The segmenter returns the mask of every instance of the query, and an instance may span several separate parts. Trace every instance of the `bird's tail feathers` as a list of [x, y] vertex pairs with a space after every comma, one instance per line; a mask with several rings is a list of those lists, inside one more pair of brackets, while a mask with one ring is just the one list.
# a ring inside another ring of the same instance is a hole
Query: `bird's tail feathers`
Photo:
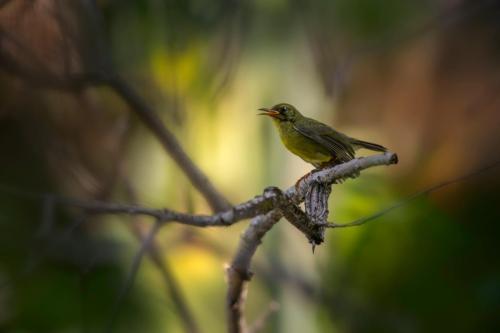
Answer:
[[388, 149], [380, 145], [373, 143], [360, 140], [354, 139], [351, 138], [351, 145], [352, 143], [355, 147], [356, 148], [363, 148], [375, 151], [386, 152], [387, 150]]

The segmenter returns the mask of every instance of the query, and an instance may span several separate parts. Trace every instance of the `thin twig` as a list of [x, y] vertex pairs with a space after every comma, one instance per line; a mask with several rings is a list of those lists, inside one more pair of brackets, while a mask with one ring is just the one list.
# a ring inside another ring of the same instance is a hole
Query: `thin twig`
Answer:
[[[147, 248], [149, 258], [160, 272], [171, 299], [175, 306], [185, 330], [188, 333], [198, 333], [199, 330], [193, 315], [188, 306], [186, 301], [176, 280], [171, 271], [169, 264], [162, 257], [159, 245], [155, 239], [152, 239], [150, 247]], [[139, 224], [139, 220], [136, 218], [130, 226], [129, 224], [129, 229], [134, 236], [141, 242], [144, 237]], [[137, 200], [137, 196], [131, 184], [125, 179], [127, 196], [135, 203]]]
[[333, 222], [326, 224], [326, 227], [331, 228], [340, 228], [360, 226], [366, 223], [376, 219], [396, 209], [406, 205], [412, 201], [420, 197], [437, 191], [449, 185], [465, 181], [469, 179], [484, 173], [496, 167], [500, 166], [500, 160], [482, 168], [463, 175], [456, 178], [445, 181], [438, 184], [412, 194], [381, 210], [369, 216], [364, 217], [353, 221], [348, 223], [342, 223], [342, 224]]
[[[157, 250], [150, 252], [150, 256], [152, 260], [156, 265], [161, 274], [164, 281], [170, 293], [171, 299], [177, 308], [178, 313], [180, 317], [181, 321], [184, 326], [186, 332], [193, 333], [200, 332], [200, 331], [192, 313], [190, 310], [178, 284], [168, 264], [161, 260], [160, 256], [153, 256], [152, 253], [158, 254], [160, 252]], [[155, 244], [154, 242], [152, 248], [157, 248], [156, 242]]]
[[[189, 308], [177, 282], [171, 271], [168, 263], [162, 258], [159, 246], [155, 240], [153, 239], [147, 250], [148, 257], [149, 257], [160, 273], [162, 277], [169, 294], [170, 298], [175, 306], [186, 333], [195, 333], [199, 332], [196, 322], [192, 313]], [[137, 223], [134, 223], [130, 229], [133, 234], [139, 240], [143, 239], [142, 234], [138, 227]]]
[[264, 327], [266, 323], [271, 315], [279, 310], [280, 306], [276, 301], [271, 301], [268, 306], [259, 317], [255, 320], [253, 324], [248, 328], [247, 333], [257, 333], [261, 331]]
[[154, 238], [160, 227], [160, 223], [157, 221], [150, 230], [149, 234], [145, 237], [139, 250], [136, 254], [132, 262], [131, 268], [127, 276], [124, 284], [120, 291], [118, 296], [115, 302], [108, 324], [106, 331], [108, 333], [112, 332], [120, 310], [121, 305], [132, 286], [138, 271], [144, 255], [150, 246]]

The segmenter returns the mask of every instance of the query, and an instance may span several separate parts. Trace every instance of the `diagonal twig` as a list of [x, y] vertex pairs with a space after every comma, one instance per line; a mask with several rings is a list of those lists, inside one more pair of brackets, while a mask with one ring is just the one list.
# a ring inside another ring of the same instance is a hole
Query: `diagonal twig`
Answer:
[[131, 268], [126, 278], [125, 282], [120, 291], [114, 305], [106, 330], [107, 333], [111, 333], [114, 329], [114, 325], [119, 314], [120, 308], [122, 303], [132, 286], [138, 271], [144, 255], [150, 246], [154, 238], [160, 227], [160, 224], [157, 220], [148, 234], [143, 240], [141, 246], [139, 250], [136, 254], [132, 262]]
[[[148, 256], [159, 271], [169, 295], [176, 308], [178, 314], [184, 327], [185, 333], [198, 333], [200, 331], [192, 313], [181, 291], [180, 287], [171, 271], [169, 263], [162, 257], [162, 253], [159, 245], [156, 239], [153, 239], [147, 250], [148, 252]], [[142, 229], [140, 228], [139, 219], [135, 218], [129, 228], [132, 234], [140, 241], [144, 238]], [[125, 191], [129, 199], [133, 202], [137, 202], [137, 195], [132, 185], [127, 178], [124, 178], [125, 184]]]
[[[200, 332], [192, 313], [189, 308], [177, 282], [172, 273], [170, 267], [166, 261], [162, 259], [160, 249], [156, 241], [153, 239], [150, 245], [147, 249], [148, 256], [157, 269], [159, 271], [167, 289], [170, 297], [175, 306], [186, 333], [196, 333]], [[144, 238], [141, 231], [135, 223], [130, 226], [130, 230], [139, 241]]]
[[107, 84], [127, 103], [132, 110], [153, 133], [157, 138], [168, 153], [185, 173], [196, 189], [200, 191], [208, 202], [214, 212], [227, 210], [230, 206], [229, 202], [218, 192], [210, 181], [194, 163], [182, 148], [175, 137], [165, 126], [159, 117], [139, 95], [121, 78], [115, 77], [107, 81]]
[[[16, 46], [16, 50], [23, 53], [25, 57], [36, 63], [42, 72], [38, 73], [24, 68], [13, 58], [4, 52], [0, 52], [0, 68], [27, 81], [31, 84], [40, 88], [46, 88], [67, 91], [78, 91], [85, 88], [103, 85], [109, 87], [119, 96], [158, 139], [165, 150], [172, 158], [186, 175], [193, 185], [204, 197], [214, 212], [226, 210], [230, 207], [228, 200], [220, 193], [202, 171], [192, 161], [175, 137], [164, 124], [158, 115], [134, 89], [123, 79], [114, 73], [112, 66], [107, 59], [111, 58], [108, 50], [102, 49], [102, 68], [97, 69], [74, 75], [67, 74], [60, 78], [45, 70], [46, 66], [31, 52], [30, 48], [25, 45], [14, 35], [1, 29], [0, 36]], [[99, 13], [96, 9], [94, 4], [90, 2], [88, 14], [95, 16], [92, 23], [97, 31], [101, 31]]]
[[[178, 284], [172, 273], [169, 265], [167, 261], [163, 260], [160, 248], [156, 240], [154, 238], [147, 249], [147, 253], [153, 264], [155, 265], [162, 277], [170, 297], [175, 306], [186, 333], [198, 333], [199, 331], [198, 326], [191, 311], [190, 310]], [[129, 227], [130, 232], [140, 241], [145, 237], [139, 225], [139, 219], [135, 218], [133, 222]], [[127, 195], [133, 202], [136, 202], [136, 194], [131, 184], [125, 178], [125, 182]]]
[[376, 219], [396, 209], [406, 205], [412, 201], [420, 197], [437, 191], [447, 186], [464, 181], [484, 173], [496, 167], [500, 166], [500, 161], [496, 161], [489, 165], [456, 178], [445, 181], [420, 191], [414, 193], [381, 210], [380, 210], [373, 214], [353, 221], [348, 223], [337, 223], [333, 222], [326, 224], [326, 227], [331, 228], [340, 228], [360, 226], [366, 223]]
[[247, 333], [257, 333], [261, 331], [264, 327], [267, 321], [271, 315], [279, 310], [280, 306], [280, 304], [275, 301], [271, 301], [268, 306], [257, 319], [253, 322], [251, 326], [248, 327]]

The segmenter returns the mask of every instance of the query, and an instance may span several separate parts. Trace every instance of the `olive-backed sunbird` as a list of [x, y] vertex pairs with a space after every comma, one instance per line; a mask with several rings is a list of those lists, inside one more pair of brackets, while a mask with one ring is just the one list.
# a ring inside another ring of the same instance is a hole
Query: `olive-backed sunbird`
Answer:
[[388, 150], [380, 145], [352, 138], [335, 130], [329, 126], [313, 119], [304, 116], [292, 105], [285, 103], [281, 103], [269, 108], [260, 108], [259, 110], [264, 112], [259, 114], [271, 117], [279, 132], [280, 138], [287, 149], [307, 162], [312, 164], [317, 168], [343, 163], [353, 159], [355, 156], [355, 151], [360, 148], [383, 152]]

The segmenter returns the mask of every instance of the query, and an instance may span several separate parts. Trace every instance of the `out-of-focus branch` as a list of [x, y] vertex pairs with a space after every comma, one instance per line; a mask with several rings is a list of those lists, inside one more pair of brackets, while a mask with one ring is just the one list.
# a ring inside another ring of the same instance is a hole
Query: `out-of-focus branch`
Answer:
[[149, 252], [149, 256], [159, 271], [169, 291], [172, 301], [175, 305], [186, 332], [191, 333], [195, 333], [200, 332], [192, 314], [182, 294], [179, 286], [170, 269], [170, 266], [163, 261], [160, 255], [157, 243], [153, 242]]
[[[161, 250], [156, 240], [154, 238], [147, 249], [149, 257], [160, 273], [162, 277], [170, 297], [175, 306], [186, 333], [198, 333], [199, 331], [197, 324], [187, 304], [179, 286], [170, 269], [169, 265], [162, 257]], [[137, 217], [130, 226], [129, 224], [129, 229], [136, 238], [140, 242], [148, 236], [140, 227], [140, 221]], [[125, 180], [126, 189], [127, 195], [132, 202], [137, 202], [137, 197], [135, 192], [129, 181]]]
[[97, 73], [91, 74], [70, 76], [62, 80], [57, 79], [50, 76], [40, 75], [26, 71], [5, 55], [2, 60], [8, 72], [28, 81], [32, 84], [37, 86], [54, 89], [77, 91], [86, 87], [90, 87], [100, 85], [107, 84], [128, 104], [131, 109], [159, 140], [162, 146], [183, 171], [192, 183], [200, 192], [208, 202], [213, 211], [218, 212], [226, 210], [230, 207], [229, 203], [204, 174], [193, 162], [183, 149], [175, 137], [165, 126], [157, 114], [148, 105], [123, 79], [117, 78], [110, 78], [106, 75]]
[[125, 298], [128, 292], [132, 286], [136, 276], [145, 253], [149, 250], [148, 249], [153, 241], [155, 236], [159, 229], [160, 225], [157, 220], [147, 235], [142, 241], [141, 246], [139, 250], [136, 254], [132, 262], [131, 268], [121, 289], [114, 305], [112, 314], [111, 314], [106, 331], [106, 332], [111, 333], [113, 329], [120, 310], [121, 303]]
[[248, 327], [247, 333], [257, 333], [261, 331], [264, 327], [267, 321], [272, 314], [279, 310], [280, 306], [276, 301], [271, 301], [267, 308], [263, 311], [261, 315], [255, 320], [249, 328]]
[[122, 79], [117, 76], [108, 80], [108, 85], [128, 104], [131, 109], [154, 134], [158, 139], [164, 148], [185, 173], [192, 183], [203, 195], [210, 205], [215, 212], [227, 210], [230, 206], [229, 202], [218, 192], [210, 181], [192, 161], [183, 149], [175, 137], [165, 126], [159, 117], [139, 95]]
[[[123, 79], [117, 75], [107, 59], [111, 58], [107, 49], [102, 48], [99, 39], [96, 45], [101, 49], [95, 51], [100, 54], [99, 63], [102, 63], [100, 67], [92, 70], [86, 69], [76, 74], [65, 70], [62, 75], [57, 75], [46, 68], [46, 64], [38, 57], [29, 46], [24, 44], [16, 35], [0, 28], [0, 39], [7, 42], [20, 54], [36, 66], [28, 66], [20, 64], [9, 52], [0, 52], [0, 68], [24, 80], [28, 83], [37, 87], [71, 91], [78, 91], [82, 89], [102, 85], [109, 86], [130, 108], [157, 138], [166, 151], [178, 165], [195, 187], [205, 198], [214, 212], [218, 212], [229, 209], [230, 204], [196, 165], [191, 160], [175, 137], [168, 129], [158, 115], [138, 93]], [[100, 14], [95, 7], [95, 3], [87, 3], [88, 14], [96, 31], [101, 31], [100, 21]], [[62, 15], [58, 15], [55, 19], [62, 28], [67, 28], [67, 22], [62, 19]], [[62, 42], [68, 42], [68, 38], [77, 39], [70, 34]], [[70, 29], [64, 29], [69, 33]]]
[[[177, 283], [171, 271], [169, 266], [162, 258], [158, 243], [153, 239], [150, 245], [146, 250], [149, 257], [160, 273], [166, 286], [170, 297], [175, 306], [186, 333], [197, 333], [199, 330], [191, 312], [189, 309]], [[143, 241], [146, 237], [136, 223], [135, 225], [131, 225], [131, 230], [134, 235], [139, 241]]]

